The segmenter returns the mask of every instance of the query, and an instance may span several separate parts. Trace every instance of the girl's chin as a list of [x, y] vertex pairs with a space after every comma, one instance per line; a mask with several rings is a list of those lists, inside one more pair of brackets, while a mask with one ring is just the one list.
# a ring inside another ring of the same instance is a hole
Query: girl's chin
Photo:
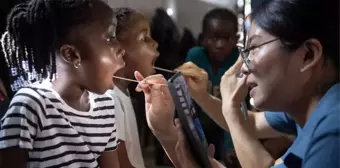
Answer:
[[112, 84], [111, 84], [109, 89], [114, 89], [115, 87], [115, 85], [113, 81]]
[[116, 86], [113, 81], [111, 82], [106, 84], [106, 89], [105, 87], [106, 91], [111, 90], [113, 90]]

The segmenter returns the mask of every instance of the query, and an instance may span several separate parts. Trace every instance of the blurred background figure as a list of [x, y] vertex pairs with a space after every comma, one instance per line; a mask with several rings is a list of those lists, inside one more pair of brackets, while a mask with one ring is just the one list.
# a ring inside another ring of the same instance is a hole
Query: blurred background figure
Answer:
[[[180, 45], [180, 34], [178, 29], [174, 21], [173, 20], [167, 13], [164, 9], [160, 8], [156, 9], [156, 10], [151, 22], [151, 34], [154, 40], [158, 42], [159, 45], [158, 50], [160, 53], [160, 55], [155, 64], [155, 66], [160, 67], [167, 69], [173, 69], [180, 65], [181, 64], [180, 59], [179, 53], [180, 51], [179, 47]], [[159, 72], [161, 73], [167, 77], [168, 76], [172, 74], [164, 74], [163, 72]]]
[[184, 28], [184, 30], [182, 38], [180, 42], [180, 48], [179, 57], [179, 61], [181, 64], [184, 63], [187, 56], [189, 50], [193, 47], [197, 45], [198, 45], [198, 40], [196, 40], [192, 32], [188, 28]]
[[[9, 103], [10, 99], [14, 96], [14, 92], [12, 91], [10, 86], [12, 82], [9, 76], [9, 71], [8, 66], [4, 58], [3, 52], [0, 52], [0, 117], [1, 119], [7, 110]], [[21, 2], [21, 0], [2, 0], [0, 3], [0, 34], [4, 34], [2, 33], [4, 32], [6, 27], [7, 15], [11, 8], [17, 3]]]
[[[219, 97], [221, 96], [219, 86], [222, 75], [235, 63], [239, 55], [236, 45], [238, 41], [238, 27], [239, 27], [236, 14], [229, 10], [224, 8], [215, 8], [207, 13], [204, 17], [202, 23], [201, 46], [194, 47], [187, 53], [186, 62], [190, 61], [206, 71], [208, 74], [210, 86], [208, 88], [208, 92], [214, 96]], [[202, 124], [207, 140], [209, 144], [214, 144], [216, 148], [215, 158], [218, 160], [224, 160], [228, 158], [225, 162], [231, 165], [236, 156], [233, 147], [231, 138], [229, 133], [225, 131], [219, 126], [197, 105], [196, 106], [197, 114]], [[225, 157], [226, 151], [229, 157]]]

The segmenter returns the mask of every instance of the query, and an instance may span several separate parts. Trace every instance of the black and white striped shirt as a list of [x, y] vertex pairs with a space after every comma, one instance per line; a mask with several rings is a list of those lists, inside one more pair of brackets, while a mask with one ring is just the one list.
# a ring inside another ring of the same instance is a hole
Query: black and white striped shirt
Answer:
[[116, 150], [117, 146], [114, 106], [114, 100], [108, 95], [97, 95], [89, 92], [91, 108], [88, 112], [82, 112], [74, 109], [66, 104], [60, 97], [58, 93], [53, 90], [50, 82], [42, 82], [44, 83], [19, 90], [13, 99], [7, 112], [1, 121], [0, 140], [0, 149], [4, 149], [14, 147], [18, 147], [29, 151], [28, 167], [86, 167], [98, 167], [97, 159], [103, 152]]

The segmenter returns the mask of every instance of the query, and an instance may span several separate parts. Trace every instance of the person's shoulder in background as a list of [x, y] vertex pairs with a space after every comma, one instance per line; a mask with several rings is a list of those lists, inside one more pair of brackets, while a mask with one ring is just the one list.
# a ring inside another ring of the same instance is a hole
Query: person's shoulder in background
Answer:
[[207, 56], [206, 55], [205, 48], [200, 46], [198, 46], [191, 48], [188, 52], [185, 61], [185, 62], [189, 62], [190, 61], [194, 63], [199, 66], [201, 63], [205, 62], [207, 58], [206, 58]]

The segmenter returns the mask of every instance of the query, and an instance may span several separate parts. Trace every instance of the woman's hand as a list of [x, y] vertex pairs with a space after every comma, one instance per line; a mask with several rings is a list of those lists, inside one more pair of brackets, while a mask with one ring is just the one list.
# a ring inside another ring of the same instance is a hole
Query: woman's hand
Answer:
[[174, 128], [173, 122], [175, 109], [171, 94], [167, 85], [167, 80], [161, 75], [154, 75], [144, 78], [140, 73], [136, 71], [135, 76], [136, 80], [140, 82], [139, 83], [136, 89], [137, 92], [144, 92], [145, 98], [146, 115], [148, 126], [152, 130], [154, 134], [162, 133], [163, 134], [167, 134], [170, 129]]
[[[193, 157], [189, 151], [189, 148], [188, 148], [186, 139], [182, 129], [180, 123], [178, 119], [175, 120], [175, 121], [177, 136], [178, 141], [175, 148], [177, 154], [178, 160], [180, 164], [180, 168], [197, 168], [199, 167], [195, 161], [194, 161]], [[225, 166], [224, 166], [213, 158], [215, 151], [215, 149], [213, 145], [209, 145], [208, 154], [209, 159], [211, 163], [212, 168], [225, 168]]]
[[227, 111], [232, 111], [234, 110], [229, 110], [227, 109], [234, 108], [240, 108], [240, 104], [244, 101], [246, 97], [248, 92], [248, 88], [246, 84], [247, 75], [240, 73], [241, 71], [241, 67], [243, 63], [242, 57], [239, 57], [239, 58], [233, 66], [229, 68], [229, 69], [223, 76], [221, 80], [220, 87], [223, 104], [223, 112], [225, 115]]
[[177, 154], [177, 158], [180, 164], [180, 168], [195, 168], [199, 167], [195, 161], [194, 161], [193, 157], [189, 151], [184, 133], [183, 134], [182, 128], [178, 119], [175, 119], [175, 124], [176, 128], [177, 138], [178, 140], [176, 145], [175, 150]]
[[174, 70], [180, 72], [183, 74], [189, 89], [190, 94], [194, 100], [195, 100], [198, 102], [202, 100], [207, 97], [208, 93], [208, 83], [209, 81], [207, 72], [202, 69], [193, 63], [191, 62], [187, 62], [176, 69]]

